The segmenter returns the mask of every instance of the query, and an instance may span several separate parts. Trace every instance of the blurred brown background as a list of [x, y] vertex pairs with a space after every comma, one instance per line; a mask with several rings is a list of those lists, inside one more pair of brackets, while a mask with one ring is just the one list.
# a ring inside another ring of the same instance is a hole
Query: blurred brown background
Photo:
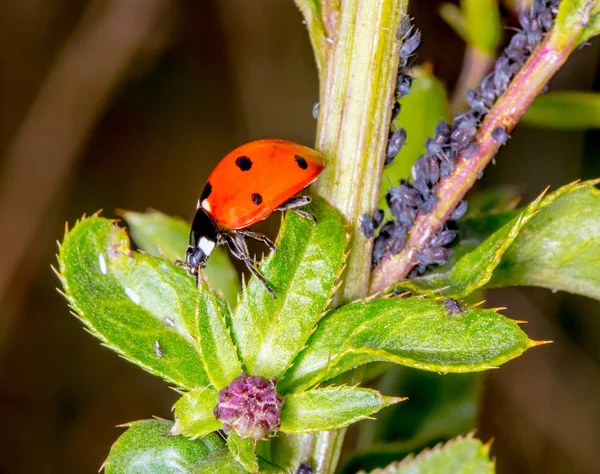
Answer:
[[[112, 216], [115, 208], [143, 210], [149, 207], [190, 218], [199, 192], [210, 169], [227, 151], [253, 138], [278, 137], [313, 143], [315, 126], [310, 110], [318, 95], [316, 72], [302, 19], [292, 0], [0, 0], [0, 250], [0, 415], [4, 428], [0, 437], [0, 473], [95, 473], [120, 431], [114, 425], [155, 415], [168, 418], [176, 395], [164, 383], [117, 357], [84, 332], [54, 288], [58, 283], [50, 268], [65, 222], [104, 208], [104, 216]], [[478, 435], [486, 440], [493, 436], [499, 473], [600, 473], [599, 451], [600, 441], [600, 304], [588, 299], [542, 290], [509, 289], [489, 293], [488, 304], [507, 307], [509, 316], [530, 321], [527, 330], [534, 339], [552, 339], [556, 343], [535, 350], [487, 375]], [[553, 132], [519, 127], [483, 183], [517, 183], [527, 199], [537, 194], [547, 185], [557, 186], [579, 178], [600, 177], [600, 135], [596, 132]], [[424, 38], [418, 61], [432, 61], [436, 72], [450, 88], [455, 83], [462, 63], [463, 43], [438, 19], [434, 0], [423, 0], [410, 7]], [[600, 89], [598, 43], [577, 53], [553, 83], [554, 89]], [[269, 230], [273, 233], [279, 220], [274, 219]]]

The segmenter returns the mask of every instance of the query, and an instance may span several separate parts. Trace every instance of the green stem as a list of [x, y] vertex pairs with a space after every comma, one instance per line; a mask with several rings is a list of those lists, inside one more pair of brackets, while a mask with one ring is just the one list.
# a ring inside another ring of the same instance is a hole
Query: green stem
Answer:
[[402, 14], [406, 8], [406, 1], [386, 0], [350, 0], [344, 3], [338, 19], [339, 26], [321, 82], [321, 101], [316, 148], [328, 158], [328, 165], [316, 185], [317, 192], [345, 214], [352, 237], [344, 282], [338, 294], [344, 301], [366, 297], [371, 266], [371, 253], [372, 243], [361, 234], [359, 221], [362, 214], [374, 212], [377, 208], [381, 177], [389, 130], [397, 72], [399, 43], [395, 35]]
[[[325, 66], [321, 74], [321, 95], [316, 148], [328, 158], [328, 165], [316, 185], [316, 190], [345, 215], [352, 236], [349, 255], [343, 283], [338, 292], [338, 300], [349, 301], [367, 296], [371, 263], [372, 241], [367, 240], [360, 230], [360, 217], [365, 213], [372, 213], [377, 209], [381, 179], [389, 132], [397, 72], [400, 42], [396, 38], [396, 31], [402, 17], [406, 12], [407, 0], [346, 0], [335, 18], [336, 31], [329, 31], [332, 41]], [[338, 462], [346, 430], [318, 433], [311, 441], [311, 450], [318, 474], [332, 474]], [[336, 2], [328, 1], [329, 8]]]

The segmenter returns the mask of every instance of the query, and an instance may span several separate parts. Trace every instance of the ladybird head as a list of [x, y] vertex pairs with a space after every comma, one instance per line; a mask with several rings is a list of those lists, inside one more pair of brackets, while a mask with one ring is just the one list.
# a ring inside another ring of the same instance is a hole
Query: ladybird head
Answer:
[[191, 228], [189, 241], [189, 245], [186, 252], [186, 265], [190, 273], [194, 275], [197, 274], [199, 268], [204, 268], [206, 261], [218, 243], [219, 237], [219, 232], [216, 225], [210, 215], [200, 206], [195, 215]]

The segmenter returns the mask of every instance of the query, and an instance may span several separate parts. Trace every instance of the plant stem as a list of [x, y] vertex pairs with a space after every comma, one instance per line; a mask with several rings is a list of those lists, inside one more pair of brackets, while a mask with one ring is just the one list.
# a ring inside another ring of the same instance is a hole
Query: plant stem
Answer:
[[[337, 294], [337, 299], [347, 301], [365, 297], [367, 293], [371, 266], [372, 241], [367, 240], [360, 231], [360, 217], [365, 213], [374, 213], [378, 204], [381, 178], [388, 139], [397, 73], [400, 42], [396, 38], [396, 31], [407, 5], [407, 0], [347, 0], [335, 17], [336, 30], [333, 32], [333, 14], [329, 13], [327, 22], [331, 43], [325, 67], [321, 74], [321, 94], [316, 148], [328, 158], [328, 165], [316, 185], [317, 192], [340, 210], [346, 218], [352, 236], [344, 281]], [[311, 441], [312, 458], [316, 463], [316, 473], [329, 474], [335, 472], [346, 430], [341, 430], [318, 433]], [[325, 9], [331, 10], [337, 3], [331, 0], [325, 2]]]
[[431, 238], [439, 232], [450, 215], [476, 181], [502, 144], [493, 141], [492, 132], [496, 127], [504, 127], [508, 133], [512, 131], [531, 103], [552, 77], [562, 66], [574, 48], [581, 33], [581, 29], [573, 28], [568, 37], [553, 30], [536, 49], [484, 120], [476, 138], [480, 149], [468, 160], [463, 159], [462, 154], [458, 157], [456, 167], [448, 177], [440, 181], [437, 204], [430, 213], [417, 216], [409, 235], [404, 249], [397, 255], [386, 254], [374, 272], [371, 287], [371, 293], [379, 293], [406, 277], [416, 263], [418, 253], [424, 250]]
[[367, 240], [360, 231], [360, 217], [365, 213], [373, 213], [378, 203], [380, 183], [388, 137], [398, 64], [398, 54], [399, 43], [396, 39], [396, 30], [406, 6], [406, 1], [386, 0], [350, 0], [345, 2], [338, 19], [339, 25], [321, 84], [321, 101], [316, 148], [328, 158], [328, 165], [316, 185], [317, 192], [339, 209], [346, 217], [352, 237], [344, 282], [338, 294], [344, 301], [366, 297], [371, 266], [372, 241]]

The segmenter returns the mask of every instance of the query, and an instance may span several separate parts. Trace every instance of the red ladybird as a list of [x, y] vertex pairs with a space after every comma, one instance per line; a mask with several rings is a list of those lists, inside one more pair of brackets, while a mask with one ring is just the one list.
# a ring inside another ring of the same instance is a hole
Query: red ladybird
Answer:
[[250, 271], [259, 278], [271, 296], [275, 297], [273, 290], [253, 264], [246, 245], [245, 236], [263, 242], [272, 250], [276, 250], [274, 244], [264, 235], [251, 231], [249, 227], [265, 219], [275, 211], [293, 210], [302, 216], [315, 220], [314, 216], [299, 208], [309, 203], [311, 198], [304, 196], [294, 196], [315, 181], [326, 165], [324, 157], [312, 149], [289, 141], [278, 139], [267, 139], [252, 142], [237, 148], [220, 161], [209, 177], [198, 203], [190, 234], [189, 246], [186, 252], [186, 265], [190, 274], [196, 276], [216, 246], [225, 243], [233, 255], [244, 262]]

